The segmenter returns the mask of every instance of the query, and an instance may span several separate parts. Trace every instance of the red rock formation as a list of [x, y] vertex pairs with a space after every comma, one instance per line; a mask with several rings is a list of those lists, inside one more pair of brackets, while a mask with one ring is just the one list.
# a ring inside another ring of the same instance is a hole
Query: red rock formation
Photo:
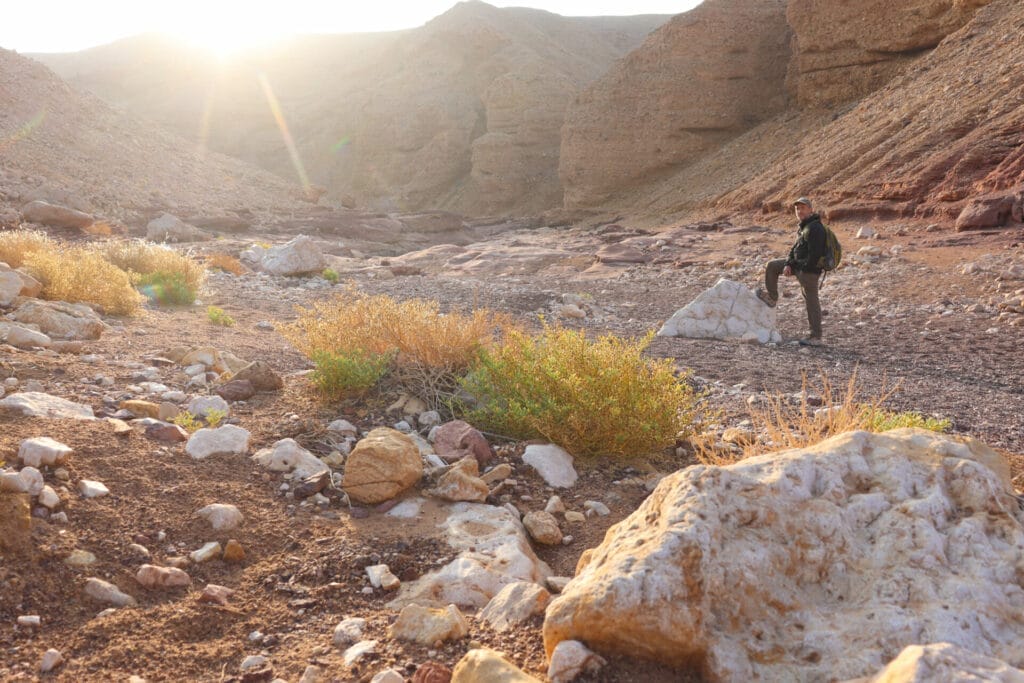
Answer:
[[562, 133], [560, 176], [565, 189], [565, 205], [570, 208], [594, 206], [633, 189], [717, 149], [723, 143], [783, 109], [786, 103], [784, 81], [789, 55], [790, 33], [786, 23], [784, 0], [708, 0], [693, 10], [675, 17], [585, 91], [571, 104]]

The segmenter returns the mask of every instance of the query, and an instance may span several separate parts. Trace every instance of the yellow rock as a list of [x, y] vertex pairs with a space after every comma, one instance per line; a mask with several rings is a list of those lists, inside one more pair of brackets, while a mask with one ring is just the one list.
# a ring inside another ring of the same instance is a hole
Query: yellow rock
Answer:
[[231, 539], [226, 544], [223, 555], [223, 560], [226, 562], [231, 562], [236, 563], [244, 561], [246, 555], [243, 547], [238, 541]]
[[120, 408], [129, 411], [138, 417], [146, 417], [155, 419], [159, 419], [160, 408], [158, 404], [152, 402], [141, 400], [134, 399], [122, 401], [119, 405]]
[[354, 501], [365, 504], [376, 504], [392, 498], [415, 485], [423, 475], [423, 465], [419, 450], [413, 441], [406, 435], [391, 428], [378, 428], [373, 430], [357, 444], [347, 459], [342, 485], [343, 489]]
[[403, 608], [397, 620], [389, 629], [390, 638], [412, 641], [428, 646], [448, 640], [454, 640], [467, 636], [470, 624], [455, 605], [449, 605], [443, 609], [434, 609], [414, 604], [410, 604]]
[[455, 665], [450, 683], [540, 683], [539, 679], [530, 676], [508, 661], [498, 652], [487, 649], [475, 649], [470, 651]]

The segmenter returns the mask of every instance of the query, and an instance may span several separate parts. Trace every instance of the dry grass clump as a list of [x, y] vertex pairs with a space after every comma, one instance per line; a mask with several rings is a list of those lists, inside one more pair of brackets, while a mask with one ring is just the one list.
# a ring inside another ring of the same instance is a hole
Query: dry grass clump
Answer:
[[205, 269], [200, 262], [171, 248], [138, 240], [107, 242], [96, 248], [105, 259], [130, 275], [132, 280], [149, 298], [164, 304], [188, 304], [193, 303], [206, 275]]
[[505, 317], [486, 310], [477, 310], [467, 314], [456, 312], [442, 313], [437, 302], [419, 299], [398, 301], [386, 295], [369, 296], [349, 287], [344, 294], [300, 310], [298, 321], [284, 328], [283, 333], [299, 350], [317, 364], [314, 379], [325, 394], [338, 397], [365, 391], [390, 372], [398, 383], [435, 407], [441, 407], [457, 389], [458, 379], [475, 361], [479, 350], [493, 343], [495, 337], [510, 323]]
[[23, 229], [7, 231], [0, 232], [0, 260], [13, 268], [20, 268], [24, 263], [27, 256], [37, 252], [54, 251], [58, 245], [45, 232]]
[[43, 284], [42, 297], [46, 299], [64, 301], [72, 303], [83, 302], [95, 304], [108, 314], [127, 315], [135, 313], [141, 306], [143, 299], [135, 289], [128, 274], [108, 261], [95, 249], [83, 247], [56, 248], [31, 252], [26, 256], [24, 267]]
[[241, 275], [247, 272], [246, 269], [238, 259], [225, 253], [217, 252], [207, 256], [206, 262], [209, 269], [215, 269], [235, 275]]
[[584, 332], [547, 325], [539, 336], [511, 330], [501, 345], [482, 352], [479, 364], [462, 385], [479, 405], [466, 413], [467, 420], [483, 429], [518, 438], [545, 438], [574, 454], [584, 456], [602, 455], [637, 456], [672, 445], [680, 432], [687, 434], [705, 410], [698, 394], [682, 378], [675, 375], [672, 361], [647, 359], [643, 354], [654, 334], [633, 341], [609, 335], [589, 340]]
[[745, 458], [771, 451], [805, 448], [842, 433], [859, 430], [879, 433], [899, 428], [916, 427], [938, 432], [948, 431], [952, 425], [949, 419], [926, 416], [914, 411], [893, 411], [883, 407], [899, 390], [898, 384], [887, 388], [884, 384], [877, 394], [864, 398], [855, 370], [843, 390], [837, 392], [826, 373], [821, 374], [820, 405], [811, 405], [808, 378], [804, 376], [800, 402], [794, 404], [784, 395], [769, 396], [762, 405], [750, 407], [750, 417], [754, 433], [761, 435], [760, 439], [744, 445], [739, 453], [723, 452], [715, 447], [712, 435], [696, 439], [696, 457], [705, 464], [720, 465], [730, 464]]

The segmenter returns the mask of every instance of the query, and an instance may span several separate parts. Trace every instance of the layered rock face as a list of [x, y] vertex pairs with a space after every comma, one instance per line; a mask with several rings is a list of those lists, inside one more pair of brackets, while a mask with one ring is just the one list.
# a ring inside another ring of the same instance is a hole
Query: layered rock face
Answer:
[[692, 11], [676, 16], [581, 94], [570, 106], [563, 131], [559, 174], [565, 189], [565, 204], [569, 207], [594, 206], [716, 149], [726, 141], [785, 108], [786, 103], [785, 78], [789, 55], [790, 31], [786, 21], [784, 0], [708, 0]]
[[967, 23], [978, 8], [991, 0], [912, 0], [896, 3], [879, 0], [860, 0], [856, 2], [838, 2], [834, 0], [790, 0], [787, 9], [788, 20], [794, 31], [794, 52], [790, 67], [791, 85], [801, 106], [833, 106], [864, 96], [884, 85], [925, 52], [937, 46], [941, 40]]
[[980, 442], [909, 429], [880, 434], [853, 431], [809, 448], [765, 455], [725, 467], [693, 466], [666, 478], [635, 513], [609, 530], [602, 545], [582, 555], [575, 577], [548, 608], [543, 632], [548, 656], [560, 641], [578, 639], [600, 651], [616, 651], [699, 668], [710, 681], [767, 680], [807, 681], [844, 680], [874, 674], [911, 644], [945, 642], [1018, 666], [1024, 662], [1024, 590], [1020, 570], [1024, 556], [1024, 515], [1013, 493], [1006, 461]]

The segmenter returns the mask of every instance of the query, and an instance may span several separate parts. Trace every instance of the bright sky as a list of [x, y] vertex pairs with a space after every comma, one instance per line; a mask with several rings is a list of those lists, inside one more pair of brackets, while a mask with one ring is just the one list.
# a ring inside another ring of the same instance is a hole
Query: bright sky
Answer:
[[[143, 32], [161, 32], [178, 34], [194, 42], [226, 52], [266, 41], [276, 35], [292, 33], [331, 33], [381, 31], [415, 27], [444, 12], [455, 4], [455, 0], [333, 0], [174, 0], [170, 2], [149, 0], [24, 0], [4, 3], [0, 18], [0, 47], [26, 52], [55, 52], [80, 50]], [[530, 6], [569, 16], [656, 14], [677, 14], [698, 5], [700, 0], [523, 0], [516, 2], [497, 1], [489, 3], [498, 6]]]

